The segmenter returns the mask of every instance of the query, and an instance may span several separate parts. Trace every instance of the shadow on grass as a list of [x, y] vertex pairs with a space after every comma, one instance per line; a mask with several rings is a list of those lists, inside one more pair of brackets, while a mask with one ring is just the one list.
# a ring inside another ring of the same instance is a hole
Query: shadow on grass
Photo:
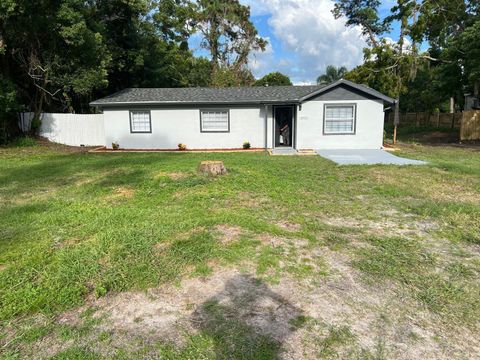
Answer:
[[194, 326], [205, 336], [210, 338], [216, 358], [227, 359], [277, 359], [285, 342], [295, 331], [299, 325], [299, 319], [303, 319], [302, 311], [293, 305], [282, 296], [272, 291], [268, 286], [249, 275], [238, 275], [228, 280], [223, 290], [203, 303], [192, 315], [191, 320]]
[[36, 159], [32, 157], [32, 161], [17, 166], [13, 161], [0, 166], [0, 190], [4, 187], [6, 196], [21, 195], [43, 189], [60, 188], [73, 185], [82, 180], [93, 180], [93, 184], [99, 188], [117, 185], [128, 184], [132, 186], [138, 185], [151, 178], [151, 171], [155, 169], [162, 169], [171, 168], [177, 171], [186, 169], [190, 170], [196, 168], [197, 158], [184, 156], [176, 154], [157, 154], [108, 154], [58, 154]]

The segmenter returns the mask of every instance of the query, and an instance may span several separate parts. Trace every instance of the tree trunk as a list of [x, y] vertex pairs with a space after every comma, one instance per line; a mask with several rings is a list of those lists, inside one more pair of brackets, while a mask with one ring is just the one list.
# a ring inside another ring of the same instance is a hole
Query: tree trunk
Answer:
[[397, 142], [397, 128], [400, 122], [399, 115], [399, 102], [398, 98], [395, 102], [394, 113], [394, 129], [393, 140], [393, 144], [396, 144]]
[[397, 142], [397, 128], [399, 124], [400, 120], [399, 114], [400, 110], [400, 97], [402, 85], [401, 63], [400, 63], [403, 55], [404, 37], [405, 29], [408, 25], [406, 16], [403, 16], [401, 23], [400, 32], [398, 44], [399, 48], [399, 62], [397, 68], [396, 74], [397, 78], [397, 85], [396, 94], [397, 98], [395, 103], [394, 128], [394, 132], [393, 143], [396, 144]]

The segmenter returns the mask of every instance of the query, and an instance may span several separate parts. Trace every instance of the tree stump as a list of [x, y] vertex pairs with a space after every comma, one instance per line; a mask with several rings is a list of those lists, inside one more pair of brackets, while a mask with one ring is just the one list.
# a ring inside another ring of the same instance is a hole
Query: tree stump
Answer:
[[199, 164], [198, 169], [198, 171], [204, 173], [214, 175], [223, 175], [227, 173], [227, 170], [224, 165], [222, 161], [203, 161]]

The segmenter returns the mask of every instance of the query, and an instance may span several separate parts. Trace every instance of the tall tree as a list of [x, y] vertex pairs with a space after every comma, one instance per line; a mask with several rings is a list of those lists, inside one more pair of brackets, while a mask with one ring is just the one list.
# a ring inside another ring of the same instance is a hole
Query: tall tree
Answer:
[[[341, 0], [335, 4], [333, 12], [336, 18], [343, 17], [347, 19], [346, 26], [353, 26], [357, 25], [361, 27], [362, 33], [368, 36], [367, 39], [371, 49], [364, 52], [365, 56], [365, 61], [370, 61], [372, 56], [381, 54], [385, 51], [391, 55], [393, 63], [383, 70], [391, 73], [395, 80], [394, 95], [396, 99], [395, 105], [394, 126], [394, 142], [396, 142], [396, 131], [399, 123], [400, 97], [405, 88], [405, 83], [415, 77], [415, 72], [418, 55], [416, 44], [420, 34], [416, 32], [418, 7], [416, 0], [397, 0], [396, 4], [391, 10], [391, 15], [382, 21], [378, 13], [378, 8], [381, 2], [377, 0]], [[397, 43], [392, 43], [382, 36], [395, 20], [400, 24], [400, 33]], [[406, 49], [407, 42], [406, 41], [408, 35], [413, 45]]]
[[456, 37], [449, 40], [443, 54], [444, 58], [448, 62], [441, 67], [449, 72], [446, 74], [457, 74], [461, 71], [463, 83], [466, 88], [471, 90], [476, 97], [480, 96], [480, 19], [468, 27], [460, 34]]
[[234, 73], [242, 74], [247, 71], [246, 67], [248, 63], [249, 54], [253, 51], [264, 51], [266, 46], [267, 42], [259, 36], [257, 31], [250, 19], [250, 10], [248, 6], [241, 5], [238, 0], [198, 0], [194, 11], [193, 22], [198, 30], [202, 35], [202, 39], [201, 46], [210, 53], [212, 68], [212, 76], [215, 77], [215, 73], [220, 69], [228, 69]]
[[71, 100], [75, 94], [85, 96], [93, 90], [106, 85], [106, 71], [110, 58], [102, 38], [91, 18], [91, 7], [80, 0], [58, 1], [39, 1], [17, 0], [8, 17], [8, 25], [3, 30], [4, 45], [3, 66], [4, 75], [15, 81], [20, 96], [27, 100], [31, 109], [38, 115], [44, 108], [55, 102], [59, 103], [63, 111], [71, 108]]
[[15, 134], [15, 129], [11, 129], [12, 125], [13, 125], [16, 118], [15, 112], [19, 110], [16, 99], [17, 98], [16, 89], [13, 83], [9, 79], [5, 79], [0, 73], [0, 144], [5, 144], [10, 140], [10, 136]]
[[[476, 0], [438, 0], [433, 2], [423, 2], [419, 11], [418, 29], [429, 43], [432, 51], [437, 53], [440, 60], [439, 66], [438, 81], [441, 85], [440, 89], [450, 96], [457, 97], [457, 100], [462, 100], [462, 90], [473, 91], [478, 97], [480, 93], [480, 71], [478, 62], [479, 54], [478, 25], [480, 21], [480, 2]], [[461, 89], [463, 85], [467, 89]]]
[[339, 67], [338, 68], [332, 65], [328, 65], [324, 74], [320, 75], [317, 79], [317, 84], [327, 84], [339, 80], [343, 78], [347, 72], [347, 68], [343, 66]]
[[292, 83], [289, 77], [279, 72], [272, 72], [259, 79], [255, 81], [254, 86], [285, 86], [292, 85]]
[[334, 17], [337, 19], [342, 17], [346, 17], [346, 26], [358, 26], [362, 29], [362, 34], [366, 36], [368, 43], [372, 46], [378, 46], [378, 36], [386, 31], [388, 27], [380, 18], [378, 11], [381, 1], [379, 0], [340, 0], [335, 3], [333, 11]]
[[[264, 50], [266, 43], [258, 34], [249, 18], [250, 14], [249, 8], [240, 4], [237, 0], [39, 0], [1, 0], [0, 5], [0, 77], [1, 99], [0, 118], [15, 123], [12, 101], [24, 104], [38, 115], [43, 111], [62, 111], [91, 112], [88, 104], [91, 99], [128, 87], [155, 87], [251, 85], [255, 80], [247, 65], [250, 52]], [[194, 57], [188, 45], [188, 38], [197, 31], [204, 35], [202, 46], [212, 54], [211, 59]]]

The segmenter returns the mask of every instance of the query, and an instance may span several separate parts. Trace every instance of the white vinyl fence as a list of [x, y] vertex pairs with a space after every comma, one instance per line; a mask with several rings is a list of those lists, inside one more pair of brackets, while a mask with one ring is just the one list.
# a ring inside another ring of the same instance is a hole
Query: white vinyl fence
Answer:
[[[39, 135], [53, 142], [59, 143], [72, 146], [105, 146], [105, 138], [104, 119], [103, 114], [81, 114], [59, 113], [43, 113], [41, 116], [41, 125], [39, 131]], [[23, 132], [29, 131], [34, 113], [20, 113], [19, 125]]]

